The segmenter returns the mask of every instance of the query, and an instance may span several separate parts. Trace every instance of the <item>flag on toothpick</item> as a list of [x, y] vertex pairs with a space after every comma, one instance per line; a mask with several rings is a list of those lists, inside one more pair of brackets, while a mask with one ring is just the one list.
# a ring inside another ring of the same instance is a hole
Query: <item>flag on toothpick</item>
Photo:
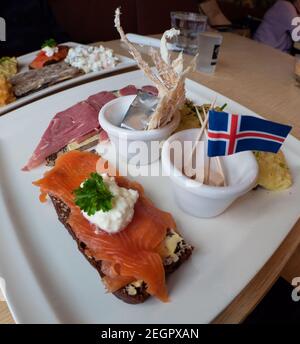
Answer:
[[251, 150], [277, 153], [292, 128], [291, 126], [285, 125], [251, 116], [248, 116], [233, 114], [211, 110], [209, 113], [208, 130], [208, 157], [231, 155], [239, 152]]

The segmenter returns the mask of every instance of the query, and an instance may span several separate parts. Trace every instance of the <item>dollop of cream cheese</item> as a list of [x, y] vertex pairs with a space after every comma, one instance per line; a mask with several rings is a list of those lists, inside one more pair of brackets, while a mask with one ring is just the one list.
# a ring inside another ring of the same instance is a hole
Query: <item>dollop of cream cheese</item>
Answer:
[[42, 51], [44, 51], [47, 57], [51, 57], [52, 56], [56, 53], [58, 52], [58, 48], [57, 46], [55, 47], [51, 47], [47, 46], [43, 48], [42, 47]]
[[[128, 189], [118, 186], [116, 182], [114, 177], [111, 177], [106, 174], [101, 174], [104, 182], [114, 196], [112, 202], [112, 209], [106, 212], [101, 211], [103, 210], [98, 211], [93, 215], [88, 215], [86, 212], [82, 211], [83, 216], [91, 223], [95, 225], [98, 228], [111, 234], [116, 233], [126, 228], [126, 227], [132, 220], [134, 213], [134, 205], [138, 199], [139, 195], [138, 191], [132, 189]], [[84, 186], [82, 182], [81, 187]]]

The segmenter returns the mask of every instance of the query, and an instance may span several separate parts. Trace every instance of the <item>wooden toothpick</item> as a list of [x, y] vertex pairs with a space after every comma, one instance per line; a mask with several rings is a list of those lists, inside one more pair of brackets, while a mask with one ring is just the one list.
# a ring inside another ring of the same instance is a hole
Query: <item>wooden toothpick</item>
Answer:
[[[202, 126], [201, 127], [199, 133], [197, 137], [190, 156], [187, 163], [184, 168], [184, 173], [191, 177], [192, 177], [193, 169], [193, 156], [197, 147], [198, 144], [201, 139], [206, 127], [208, 120], [208, 118], [207, 117], [203, 123], [205, 124]], [[203, 184], [203, 179], [202, 182]]]
[[[223, 180], [224, 186], [228, 185], [227, 184], [224, 172], [221, 161], [219, 157], [216, 157], [217, 166], [220, 174]], [[204, 126], [204, 122], [200, 113], [197, 107], [195, 106], [196, 111], [197, 115], [202, 127]], [[207, 173], [205, 173], [205, 179], [209, 181], [210, 171], [210, 157], [208, 160], [208, 164]], [[206, 120], [208, 117], [204, 106], [202, 106], [202, 109]], [[206, 137], [207, 139], [208, 137], [206, 126], [205, 125], [205, 130], [204, 130]], [[211, 105], [211, 109], [214, 105], [216, 101], [216, 97], [215, 99], [212, 106]]]

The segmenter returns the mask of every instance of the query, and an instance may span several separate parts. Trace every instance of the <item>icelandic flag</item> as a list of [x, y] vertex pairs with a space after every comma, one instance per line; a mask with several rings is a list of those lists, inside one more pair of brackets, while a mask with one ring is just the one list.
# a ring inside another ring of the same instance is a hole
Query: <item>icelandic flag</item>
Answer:
[[251, 116], [247, 116], [234, 114], [230, 114], [223, 112], [219, 112], [212, 110], [214, 111], [209, 111], [208, 132], [208, 156], [210, 157], [230, 155], [240, 152], [249, 150], [262, 151], [277, 153], [292, 128], [291, 126], [285, 125]]

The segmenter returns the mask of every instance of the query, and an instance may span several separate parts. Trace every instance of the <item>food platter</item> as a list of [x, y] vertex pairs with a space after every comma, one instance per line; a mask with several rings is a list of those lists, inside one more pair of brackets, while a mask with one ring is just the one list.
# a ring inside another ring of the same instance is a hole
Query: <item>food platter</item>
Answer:
[[[4, 106], [0, 107], [0, 115], [19, 107], [34, 100], [42, 97], [48, 94], [53, 92], [70, 86], [75, 84], [82, 83], [94, 78], [116, 71], [128, 68], [137, 64], [134, 60], [124, 56], [116, 55], [119, 59], [119, 61], [115, 67], [111, 67], [104, 69], [100, 71], [83, 74], [71, 79], [63, 81], [40, 90], [23, 97], [19, 98], [11, 103]], [[19, 68], [18, 73], [20, 73], [28, 71], [28, 66], [34, 59], [38, 52], [37, 51], [18, 57], [17, 59]], [[71, 42], [62, 43], [70, 47], [75, 47], [79, 43]]]
[[[293, 187], [284, 192], [270, 192], [261, 189], [252, 191], [242, 198], [221, 216], [210, 219], [199, 219], [189, 215], [180, 210], [174, 200], [169, 179], [163, 176], [139, 176], [147, 166], [138, 171], [129, 166], [129, 175], [144, 186], [146, 192], [158, 207], [172, 213], [182, 234], [195, 248], [192, 258], [167, 280], [171, 301], [165, 304], [153, 298], [141, 305], [128, 305], [106, 293], [96, 272], [86, 262], [67, 233], [59, 222], [52, 206], [39, 204], [38, 191], [31, 183], [40, 177], [46, 167], [40, 167], [27, 173], [20, 171], [54, 114], [101, 90], [115, 90], [130, 84], [140, 87], [149, 83], [140, 70], [96, 81], [70, 89], [37, 101], [0, 118], [0, 141], [1, 187], [0, 208], [1, 226], [0, 259], [0, 276], [6, 280], [6, 298], [15, 320], [20, 323], [202, 323], [211, 322], [236, 296], [267, 261], [289, 232], [298, 219], [300, 211], [300, 142], [290, 135], [283, 148], [294, 179]], [[199, 104], [212, 101], [215, 96], [215, 92], [190, 80], [186, 80], [187, 96]], [[253, 114], [250, 110], [219, 94], [218, 102], [228, 104], [228, 110], [236, 113]], [[106, 158], [110, 160], [112, 156], [109, 144], [103, 145]], [[151, 168], [159, 168], [161, 162], [155, 162]], [[121, 164], [120, 171], [128, 166]]]

